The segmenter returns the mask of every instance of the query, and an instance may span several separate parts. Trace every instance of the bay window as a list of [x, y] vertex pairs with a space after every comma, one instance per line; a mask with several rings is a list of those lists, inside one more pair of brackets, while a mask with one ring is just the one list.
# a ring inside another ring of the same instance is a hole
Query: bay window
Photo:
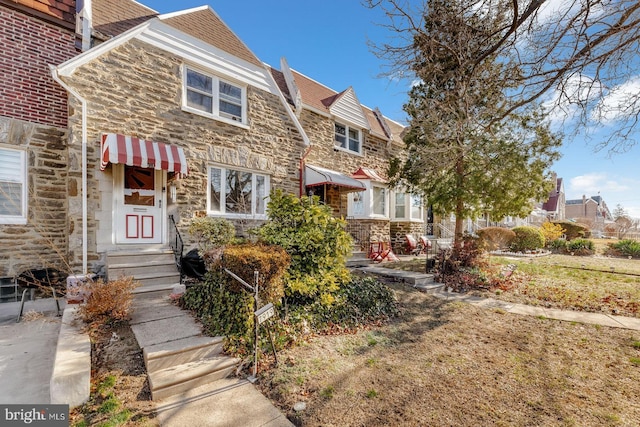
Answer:
[[395, 190], [393, 200], [394, 205], [392, 209], [394, 214], [393, 218], [394, 220], [417, 221], [423, 221], [424, 208], [423, 203], [423, 198], [419, 195], [408, 193], [403, 191]]

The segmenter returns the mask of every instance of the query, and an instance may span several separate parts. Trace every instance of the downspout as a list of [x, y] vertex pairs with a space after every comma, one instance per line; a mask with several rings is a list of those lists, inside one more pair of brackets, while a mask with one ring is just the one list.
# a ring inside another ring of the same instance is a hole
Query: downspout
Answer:
[[88, 266], [87, 243], [88, 239], [87, 232], [87, 150], [87, 101], [76, 91], [63, 82], [58, 75], [58, 69], [54, 66], [49, 64], [53, 79], [58, 83], [69, 93], [81, 102], [82, 118], [82, 140], [81, 144], [82, 150], [82, 233], [82, 274], [88, 274]]
[[299, 183], [299, 197], [301, 198], [306, 194], [303, 194], [303, 190], [304, 184], [303, 186], [304, 178], [304, 170], [305, 160], [309, 153], [310, 153], [312, 146], [309, 145], [303, 154], [300, 159], [299, 172], [300, 176]]

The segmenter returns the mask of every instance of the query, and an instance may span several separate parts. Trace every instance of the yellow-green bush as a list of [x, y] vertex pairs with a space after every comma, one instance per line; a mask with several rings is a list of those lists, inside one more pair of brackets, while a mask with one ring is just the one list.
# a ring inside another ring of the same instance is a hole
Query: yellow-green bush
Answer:
[[544, 222], [540, 228], [540, 232], [541, 231], [545, 239], [545, 244], [548, 245], [552, 242], [561, 238], [565, 234], [565, 230], [561, 224], [549, 222]]

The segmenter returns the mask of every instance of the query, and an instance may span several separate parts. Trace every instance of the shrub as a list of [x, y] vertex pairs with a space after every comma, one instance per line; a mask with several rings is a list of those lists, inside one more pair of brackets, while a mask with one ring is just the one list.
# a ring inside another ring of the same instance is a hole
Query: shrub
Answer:
[[131, 277], [124, 276], [112, 281], [105, 282], [101, 279], [87, 283], [82, 286], [81, 292], [86, 295], [85, 302], [79, 306], [78, 312], [80, 317], [85, 323], [92, 324], [100, 324], [113, 323], [128, 319], [130, 312], [130, 307], [133, 299], [132, 292], [140, 284]]
[[187, 289], [180, 300], [183, 307], [193, 311], [198, 319], [202, 322], [206, 332], [214, 336], [223, 335], [228, 339], [226, 346], [237, 354], [241, 355], [250, 353], [253, 340], [252, 335], [254, 318], [253, 314], [254, 304], [251, 292], [237, 292], [228, 288], [230, 277], [224, 273], [219, 271], [208, 272], [204, 282]]
[[[277, 305], [284, 295], [284, 286], [283, 279], [286, 271], [290, 264], [290, 257], [281, 247], [258, 244], [242, 244], [244, 245], [228, 246], [224, 249], [223, 266], [252, 286], [254, 285], [254, 272], [258, 271], [259, 283], [259, 296], [262, 302], [271, 302]], [[243, 292], [244, 286], [234, 279], [230, 279], [226, 288], [232, 291]]]
[[261, 239], [268, 244], [281, 246], [291, 257], [291, 264], [285, 276], [285, 294], [294, 302], [303, 304], [319, 299], [325, 304], [331, 304], [334, 299], [333, 294], [344, 284], [349, 282], [350, 276], [345, 264], [351, 249], [351, 236], [345, 231], [346, 224], [344, 220], [332, 217], [331, 207], [319, 204], [318, 197], [304, 197], [299, 199], [292, 195], [286, 195], [279, 189], [271, 194], [268, 206], [268, 221], [257, 232]]
[[513, 231], [516, 237], [511, 244], [511, 249], [514, 251], [521, 252], [535, 250], [542, 248], [545, 244], [544, 236], [538, 228], [527, 226], [523, 226], [519, 227], [515, 227]]
[[540, 228], [541, 233], [545, 239], [545, 244], [548, 246], [550, 243], [559, 239], [565, 234], [565, 229], [559, 224], [555, 224], [551, 222], [544, 222]]
[[202, 255], [213, 249], [227, 244], [232, 242], [236, 233], [234, 225], [228, 220], [223, 218], [203, 217], [198, 217], [191, 220], [188, 230], [198, 244], [199, 252]]
[[564, 220], [558, 221], [552, 221], [553, 224], [561, 226], [565, 231], [566, 240], [570, 240], [578, 238], [583, 238], [588, 237], [589, 233], [589, 227], [583, 224], [573, 222]]
[[487, 227], [477, 231], [477, 233], [480, 239], [480, 244], [490, 250], [492, 250], [508, 248], [510, 244], [515, 237], [515, 233], [511, 229], [500, 227]]
[[484, 287], [487, 281], [480, 267], [486, 266], [486, 262], [483, 256], [483, 251], [480, 247], [479, 240], [468, 235], [464, 235], [462, 244], [458, 247], [448, 250], [443, 250], [438, 253], [436, 257], [436, 273], [433, 280], [443, 283], [457, 292], [464, 292], [472, 288], [477, 288]]
[[609, 244], [609, 250], [608, 252], [618, 256], [630, 256], [635, 258], [640, 257], [640, 242], [630, 239], [626, 239]]
[[594, 252], [594, 245], [593, 241], [586, 239], [574, 239], [566, 243], [566, 251], [576, 255], [592, 255]]
[[547, 243], [547, 247], [551, 250], [557, 253], [562, 253], [566, 252], [567, 245], [567, 241], [563, 239], [556, 239]]

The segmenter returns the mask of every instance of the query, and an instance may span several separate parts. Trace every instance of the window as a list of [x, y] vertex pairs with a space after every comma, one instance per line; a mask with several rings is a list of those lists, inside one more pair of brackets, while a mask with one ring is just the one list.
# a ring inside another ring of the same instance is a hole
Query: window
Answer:
[[335, 122], [335, 146], [343, 149], [357, 153], [361, 153], [361, 132], [357, 129], [352, 128]]
[[379, 216], [387, 216], [387, 189], [383, 187], [372, 186], [373, 201], [373, 205], [372, 214]]
[[24, 151], [11, 149], [0, 148], [0, 223], [9, 224], [26, 224], [27, 198], [26, 171], [26, 156]]
[[266, 217], [266, 198], [269, 192], [269, 176], [258, 174], [248, 171], [217, 167], [209, 167], [208, 213], [214, 215], [223, 215], [231, 217], [255, 217], [262, 218]]
[[394, 211], [394, 219], [399, 220], [423, 221], [423, 200], [421, 196], [404, 192], [405, 191], [394, 191], [395, 195], [393, 199], [394, 203], [393, 213]]
[[236, 124], [239, 123], [246, 123], [246, 88], [227, 81], [223, 80], [216, 76], [210, 75], [185, 67], [184, 94], [184, 99], [185, 109], [200, 114]]
[[352, 216], [361, 216], [365, 215], [364, 201], [365, 197], [365, 193], [366, 192], [362, 191], [352, 193], [352, 210], [350, 214]]

